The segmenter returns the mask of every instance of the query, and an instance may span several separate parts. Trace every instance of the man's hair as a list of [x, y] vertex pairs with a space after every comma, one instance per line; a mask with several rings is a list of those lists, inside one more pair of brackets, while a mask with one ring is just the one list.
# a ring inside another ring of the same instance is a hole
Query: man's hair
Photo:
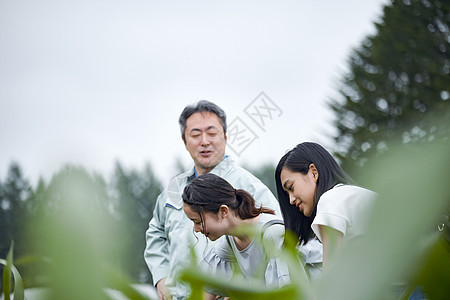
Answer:
[[190, 105], [185, 107], [179, 118], [179, 122], [181, 133], [183, 140], [185, 140], [185, 135], [186, 123], [188, 118], [195, 113], [200, 112], [210, 112], [215, 114], [220, 120], [225, 134], [226, 134], [227, 128], [226, 119], [226, 115], [224, 111], [220, 107], [213, 103], [209, 101], [205, 100], [199, 100], [196, 104]]

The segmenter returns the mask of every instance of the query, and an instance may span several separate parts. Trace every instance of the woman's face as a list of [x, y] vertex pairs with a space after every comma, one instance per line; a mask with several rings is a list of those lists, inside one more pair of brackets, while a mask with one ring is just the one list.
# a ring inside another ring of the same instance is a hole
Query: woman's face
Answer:
[[293, 172], [286, 168], [283, 168], [280, 175], [280, 179], [284, 190], [289, 194], [289, 200], [291, 205], [295, 205], [305, 216], [310, 217], [314, 209], [314, 197], [318, 175], [315, 165], [311, 164], [307, 174], [303, 174], [299, 172]]
[[203, 212], [201, 216], [196, 212], [188, 205], [184, 203], [183, 208], [186, 215], [194, 224], [194, 232], [200, 232], [212, 241], [214, 241], [226, 233], [227, 226], [222, 215], [220, 211], [216, 214], [209, 212]]

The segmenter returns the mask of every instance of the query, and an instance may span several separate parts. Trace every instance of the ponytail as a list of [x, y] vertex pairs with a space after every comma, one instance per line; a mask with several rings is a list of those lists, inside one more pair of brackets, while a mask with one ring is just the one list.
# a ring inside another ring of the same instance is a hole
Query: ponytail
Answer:
[[237, 204], [236, 211], [238, 215], [241, 219], [246, 219], [253, 218], [257, 216], [262, 213], [275, 214], [274, 210], [262, 206], [259, 208], [255, 208], [255, 201], [249, 193], [244, 190], [240, 189], [236, 189], [235, 192], [236, 200]]

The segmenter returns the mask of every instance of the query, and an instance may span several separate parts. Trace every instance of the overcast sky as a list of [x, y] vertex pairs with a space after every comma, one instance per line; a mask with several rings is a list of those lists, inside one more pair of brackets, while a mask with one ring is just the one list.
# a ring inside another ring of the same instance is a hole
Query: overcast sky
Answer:
[[227, 111], [228, 123], [251, 134], [234, 140], [234, 148], [226, 151], [238, 161], [254, 167], [269, 161], [275, 164], [286, 151], [302, 141], [315, 141], [332, 147], [332, 114], [326, 106], [326, 101], [337, 89], [336, 83], [345, 69], [347, 58], [351, 50], [359, 45], [365, 36], [374, 32], [373, 22], [379, 19], [387, 0], [297, 1], [232, 0], [228, 1], [79, 0], [73, 1], [0, 0], [0, 180], [4, 180], [10, 161], [17, 161], [22, 167], [25, 176], [35, 184], [40, 174], [47, 180], [66, 163], [82, 164], [87, 170], [101, 172], [108, 180], [117, 159], [128, 168], [142, 168], [146, 162], [150, 162], [159, 178], [166, 180], [174, 174], [177, 156], [186, 166], [192, 161], [181, 140], [177, 119], [184, 107], [201, 99], [213, 101]]

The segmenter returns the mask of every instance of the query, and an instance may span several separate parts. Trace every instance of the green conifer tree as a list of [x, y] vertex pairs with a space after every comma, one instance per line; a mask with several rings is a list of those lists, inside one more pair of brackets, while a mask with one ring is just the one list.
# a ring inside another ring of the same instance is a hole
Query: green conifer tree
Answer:
[[377, 31], [375, 35], [367, 37], [357, 49], [350, 56], [349, 71], [343, 79], [338, 98], [331, 99], [330, 106], [336, 115], [335, 125], [337, 130], [335, 154], [341, 161], [344, 169], [351, 173], [365, 164], [371, 155], [380, 153], [389, 148], [390, 142], [400, 141], [404, 143], [426, 142], [438, 139], [449, 139], [450, 131], [450, 56], [450, 2], [446, 0], [393, 0], [391, 4], [385, 6], [382, 18], [376, 25]]

